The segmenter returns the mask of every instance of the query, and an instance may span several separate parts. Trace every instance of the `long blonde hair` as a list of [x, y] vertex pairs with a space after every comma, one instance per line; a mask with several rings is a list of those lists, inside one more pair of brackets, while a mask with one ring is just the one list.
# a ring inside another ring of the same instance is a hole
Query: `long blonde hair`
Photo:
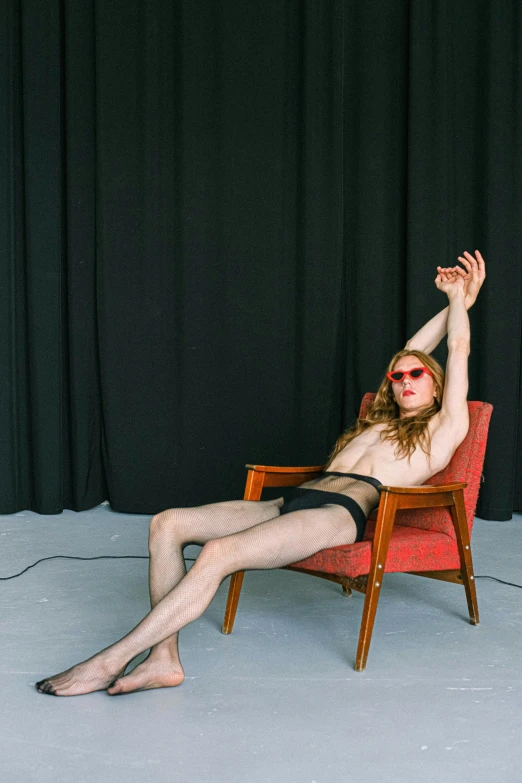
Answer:
[[445, 373], [439, 363], [428, 354], [421, 351], [403, 349], [393, 356], [386, 371], [391, 371], [400, 357], [413, 355], [432, 371], [436, 395], [430, 405], [415, 416], [400, 418], [400, 410], [393, 393], [391, 382], [385, 374], [373, 402], [370, 406], [365, 417], [358, 417], [355, 425], [339, 437], [329, 458], [328, 466], [335, 457], [348, 443], [375, 423], [389, 422], [387, 426], [380, 435], [381, 440], [390, 440], [397, 443], [395, 455], [398, 459], [407, 455], [409, 461], [418, 444], [428, 457], [428, 462], [431, 469], [431, 438], [428, 426], [430, 419], [441, 409], [445, 378]]

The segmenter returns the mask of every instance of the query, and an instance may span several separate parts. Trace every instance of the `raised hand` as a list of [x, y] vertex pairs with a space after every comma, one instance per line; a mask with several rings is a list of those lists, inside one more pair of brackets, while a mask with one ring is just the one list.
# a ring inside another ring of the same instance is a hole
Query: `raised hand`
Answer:
[[453, 268], [445, 268], [445, 272], [441, 267], [435, 281], [437, 288], [445, 293], [450, 297], [458, 289], [465, 291], [465, 285], [463, 277]]
[[[477, 297], [479, 291], [486, 277], [485, 262], [480, 252], [476, 250], [476, 258], [467, 251], [464, 252], [464, 256], [459, 256], [458, 258], [466, 268], [465, 270], [458, 266], [446, 268], [437, 267], [438, 273], [437, 277], [435, 281], [438, 288], [447, 292], [448, 284], [453, 288], [453, 283], [459, 276], [463, 281], [466, 307], [469, 309], [474, 303]], [[440, 284], [444, 284], [442, 288]]]

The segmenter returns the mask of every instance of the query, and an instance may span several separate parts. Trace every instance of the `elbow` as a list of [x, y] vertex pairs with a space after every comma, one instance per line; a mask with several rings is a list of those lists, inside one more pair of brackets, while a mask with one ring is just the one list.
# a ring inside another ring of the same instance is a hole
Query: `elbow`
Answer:
[[470, 340], [469, 336], [463, 336], [456, 338], [448, 339], [448, 351], [466, 351], [469, 355], [470, 351]]

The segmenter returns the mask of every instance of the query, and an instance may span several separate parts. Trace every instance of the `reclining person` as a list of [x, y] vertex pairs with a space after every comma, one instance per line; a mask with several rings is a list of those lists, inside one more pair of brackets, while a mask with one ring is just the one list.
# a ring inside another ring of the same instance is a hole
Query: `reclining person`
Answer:
[[[304, 559], [323, 549], [362, 540], [367, 517], [379, 503], [379, 485], [421, 485], [447, 465], [468, 432], [468, 357], [470, 350], [470, 328], [467, 310], [474, 302], [485, 278], [485, 262], [477, 250], [476, 258], [467, 252], [459, 259], [465, 267], [437, 268], [436, 287], [448, 296], [449, 306], [434, 317], [391, 360], [368, 415], [338, 439], [327, 469], [320, 477], [289, 490], [283, 498], [258, 502], [238, 500], [188, 508], [170, 509], [153, 516], [150, 526], [150, 585], [151, 611], [131, 632], [114, 644], [67, 671], [36, 683], [38, 691], [59, 696], [77, 695], [104, 689], [111, 695], [138, 690], [178, 685], [185, 679], [178, 651], [178, 631], [204, 613], [222, 581], [234, 572], [252, 569], [275, 569]], [[429, 354], [448, 331], [448, 355], [446, 373]], [[187, 572], [182, 553], [185, 544], [196, 543], [203, 547], [193, 567]], [[147, 658], [126, 676], [127, 665], [144, 650], [151, 650]]]

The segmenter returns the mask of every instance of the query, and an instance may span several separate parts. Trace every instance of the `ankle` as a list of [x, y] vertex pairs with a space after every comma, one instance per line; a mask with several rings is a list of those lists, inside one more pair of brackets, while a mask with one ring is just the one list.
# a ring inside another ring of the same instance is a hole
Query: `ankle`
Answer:
[[150, 657], [156, 660], [167, 660], [175, 663], [180, 664], [177, 642], [162, 642], [151, 649], [149, 657]]
[[95, 655], [93, 658], [99, 660], [104, 667], [110, 672], [124, 670], [130, 661], [134, 657], [123, 648], [118, 647], [119, 643], [104, 649]]

